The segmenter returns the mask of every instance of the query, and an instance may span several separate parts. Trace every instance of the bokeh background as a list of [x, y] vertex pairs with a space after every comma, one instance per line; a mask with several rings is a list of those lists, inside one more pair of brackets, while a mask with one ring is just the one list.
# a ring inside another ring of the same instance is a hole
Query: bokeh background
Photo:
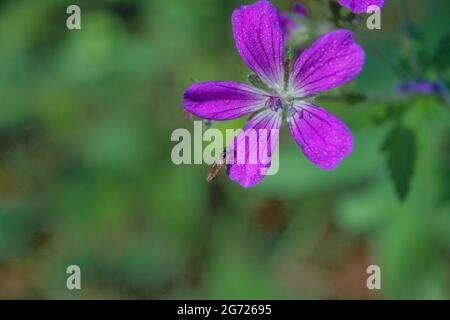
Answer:
[[[152, 0], [148, 1], [80, 0], [82, 30], [69, 31], [66, 27], [66, 7], [75, 1], [39, 0], [35, 1], [0, 0], [0, 213], [0, 298], [7, 299], [100, 299], [175, 299], [307, 299], [311, 298], [366, 299], [450, 299], [450, 107], [439, 95], [401, 94], [395, 88], [400, 82], [420, 78], [448, 82], [450, 1], [443, 0], [389, 0], [382, 12], [382, 30], [372, 32], [360, 26], [355, 33], [367, 52], [367, 65], [356, 81], [323, 97], [318, 103], [346, 121], [355, 137], [355, 151], [336, 171], [324, 172], [308, 163], [285, 129], [281, 138], [279, 173], [251, 189], [243, 189], [221, 173], [213, 183], [204, 182], [208, 165], [174, 165], [171, 160], [171, 132], [177, 128], [193, 128], [181, 105], [184, 90], [194, 81], [223, 80], [245, 81], [248, 71], [235, 50], [230, 23], [231, 11], [245, 0]], [[382, 289], [371, 291], [366, 288], [366, 268], [373, 263], [382, 267]], [[66, 289], [66, 267], [73, 264], [81, 266], [82, 291]], [[324, 1], [303, 1], [311, 7], [312, 19], [317, 24], [331, 15]], [[273, 1], [282, 10], [289, 10], [292, 1]], [[242, 122], [213, 125], [238, 127]]]

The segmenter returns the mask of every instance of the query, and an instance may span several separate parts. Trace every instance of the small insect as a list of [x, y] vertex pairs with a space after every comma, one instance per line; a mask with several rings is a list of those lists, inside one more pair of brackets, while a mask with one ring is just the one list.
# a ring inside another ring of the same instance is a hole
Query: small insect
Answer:
[[226, 164], [226, 160], [227, 154], [226, 147], [208, 171], [206, 178], [206, 182], [210, 182], [215, 179], [223, 165]]

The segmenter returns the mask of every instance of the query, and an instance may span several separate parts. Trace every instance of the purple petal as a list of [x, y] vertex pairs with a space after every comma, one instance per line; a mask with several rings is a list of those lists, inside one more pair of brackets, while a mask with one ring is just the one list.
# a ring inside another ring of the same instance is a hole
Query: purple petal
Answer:
[[351, 153], [353, 145], [353, 139], [350, 131], [346, 125], [339, 119], [325, 110], [310, 103], [302, 103], [294, 106], [290, 115], [287, 119], [291, 134], [297, 143], [302, 149], [306, 157], [317, 166], [323, 169], [328, 170], [335, 169], [342, 159], [346, 157]]
[[282, 110], [274, 111], [268, 108], [249, 120], [244, 130], [235, 137], [232, 145], [228, 147], [228, 152], [231, 157], [227, 157], [228, 174], [231, 180], [238, 182], [242, 187], [251, 187], [257, 184], [262, 180], [269, 169], [271, 164], [271, 158], [278, 141], [279, 131], [281, 127], [282, 119]]
[[205, 119], [218, 120], [225, 120], [237, 118], [249, 113], [254, 112], [264, 107], [267, 97], [263, 96], [264, 92], [251, 86], [244, 84], [228, 81], [212, 81], [193, 84], [185, 91], [183, 105], [185, 110], [195, 115]]
[[338, 0], [338, 1], [341, 5], [346, 7], [354, 13], [366, 13], [369, 6], [374, 5], [380, 8], [384, 7], [384, 0]]
[[233, 31], [237, 49], [243, 60], [258, 76], [271, 86], [277, 88], [282, 88], [284, 73], [284, 39], [277, 11], [275, 7], [267, 0], [261, 0], [254, 4], [241, 6], [233, 12], [232, 21]]
[[302, 96], [310, 96], [328, 90], [352, 80], [359, 74], [363, 67], [365, 58], [365, 53], [361, 46], [355, 43], [352, 32], [348, 30], [342, 29], [330, 32], [322, 36], [317, 40], [297, 58], [290, 76], [290, 85], [295, 94]]

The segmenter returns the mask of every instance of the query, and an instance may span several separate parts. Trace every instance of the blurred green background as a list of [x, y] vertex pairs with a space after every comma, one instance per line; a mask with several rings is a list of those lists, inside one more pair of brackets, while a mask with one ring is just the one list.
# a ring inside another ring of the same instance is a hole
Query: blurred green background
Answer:
[[[66, 29], [66, 7], [75, 2], [50, 0], [32, 1], [0, 0], [0, 197], [0, 298], [64, 299], [131, 298], [160, 299], [303, 299], [307, 298], [372, 299], [450, 299], [450, 108], [437, 96], [399, 95], [394, 88], [401, 80], [390, 65], [405, 69], [411, 78], [421, 77], [448, 82], [448, 42], [441, 39], [449, 32], [450, 2], [445, 0], [408, 0], [406, 9], [401, 0], [388, 0], [382, 14], [382, 30], [375, 31], [359, 28], [356, 35], [367, 51], [367, 65], [357, 80], [331, 95], [356, 94], [366, 97], [349, 102], [325, 97], [318, 103], [344, 119], [355, 135], [355, 152], [334, 172], [324, 172], [308, 163], [285, 129], [280, 142], [280, 172], [252, 189], [244, 189], [227, 178], [223, 171], [213, 183], [204, 182], [208, 165], [174, 165], [170, 160], [172, 131], [177, 128], [193, 128], [181, 105], [184, 90], [194, 81], [221, 80], [245, 81], [248, 70], [236, 52], [230, 25], [231, 12], [244, 0], [154, 0], [148, 1], [80, 0], [82, 29], [70, 31]], [[404, 162], [414, 168], [406, 197], [400, 202], [390, 171], [402, 170]], [[66, 267], [73, 264], [81, 266], [82, 291], [66, 289]], [[366, 268], [373, 263], [381, 267], [382, 291], [366, 289]], [[393, 127], [408, 127], [407, 141], [391, 136]], [[289, 10], [292, 1], [273, 1], [282, 10]], [[312, 10], [313, 20], [318, 21], [330, 13]], [[389, 151], [395, 165], [390, 167]]]

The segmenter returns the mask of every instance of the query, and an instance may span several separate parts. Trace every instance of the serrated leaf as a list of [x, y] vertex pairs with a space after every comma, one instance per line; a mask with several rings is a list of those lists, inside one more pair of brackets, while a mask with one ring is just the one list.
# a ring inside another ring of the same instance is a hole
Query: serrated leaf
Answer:
[[415, 166], [417, 153], [416, 138], [413, 131], [398, 124], [390, 133], [387, 138], [382, 149], [388, 156], [388, 160], [387, 165], [398, 195], [400, 200], [403, 201], [406, 197], [409, 191], [410, 187], [411, 178], [413, 174]]

